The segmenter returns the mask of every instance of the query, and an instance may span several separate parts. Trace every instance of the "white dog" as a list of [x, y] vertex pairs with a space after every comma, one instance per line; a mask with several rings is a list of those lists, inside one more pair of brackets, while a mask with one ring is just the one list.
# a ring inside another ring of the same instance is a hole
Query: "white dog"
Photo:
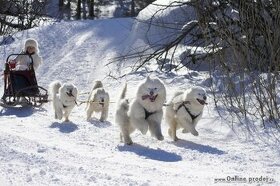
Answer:
[[106, 120], [108, 116], [109, 104], [109, 94], [104, 90], [103, 85], [101, 81], [96, 81], [94, 86], [89, 96], [87, 107], [87, 121], [89, 121], [91, 119], [93, 112], [101, 112], [100, 121], [102, 122]]
[[128, 99], [125, 99], [126, 92], [127, 88], [127, 84], [125, 84], [125, 86], [123, 90], [119, 100], [117, 104], [117, 107], [115, 117], [115, 121], [119, 126], [121, 131], [120, 134], [120, 139], [123, 143], [123, 139], [126, 144], [132, 144], [132, 139], [131, 141], [130, 134], [136, 129], [131, 125], [130, 124], [128, 114], [129, 107], [129, 103]]
[[66, 83], [62, 85], [61, 82], [57, 81], [55, 81], [50, 84], [50, 89], [52, 101], [52, 103], [55, 113], [55, 119], [57, 119], [61, 120], [63, 117], [64, 115], [65, 121], [66, 122], [70, 121], [69, 120], [69, 116], [73, 108], [75, 107], [77, 98], [78, 92], [77, 88], [72, 84], [70, 84]]
[[120, 135], [122, 140], [127, 144], [132, 144], [132, 141], [129, 135], [136, 129], [140, 130], [142, 134], [146, 134], [149, 129], [151, 135], [155, 137], [159, 140], [163, 140], [164, 138], [161, 131], [161, 122], [163, 114], [162, 106], [166, 99], [166, 90], [164, 84], [158, 79], [152, 79], [148, 77], [138, 88], [136, 98], [129, 104], [125, 97], [126, 89], [126, 85], [124, 89], [119, 100], [116, 115], [116, 121], [119, 125], [121, 130], [121, 134]]
[[167, 104], [165, 116], [166, 121], [169, 125], [169, 129], [168, 131], [169, 135], [174, 141], [178, 141], [178, 137], [176, 135], [176, 130], [183, 128], [183, 133], [185, 133], [189, 132], [195, 136], [198, 136], [198, 132], [195, 128], [198, 122], [201, 118], [203, 113], [203, 109], [206, 104], [207, 96], [206, 98], [206, 93], [204, 89], [200, 87], [194, 87], [190, 89], [189, 89], [184, 92], [180, 91], [181, 92], [176, 92], [169, 103]]

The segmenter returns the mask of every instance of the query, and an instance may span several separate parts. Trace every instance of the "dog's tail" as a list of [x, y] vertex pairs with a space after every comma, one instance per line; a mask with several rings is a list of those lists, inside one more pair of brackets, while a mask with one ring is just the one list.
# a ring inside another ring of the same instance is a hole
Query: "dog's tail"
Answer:
[[51, 97], [54, 98], [58, 92], [60, 87], [62, 86], [60, 81], [56, 81], [52, 82], [49, 86], [49, 88], [51, 95]]
[[126, 95], [127, 87], [127, 83], [125, 83], [125, 85], [120, 96], [120, 99], [124, 99]]
[[127, 125], [129, 122], [128, 109], [129, 111], [129, 103], [128, 99], [125, 99], [127, 90], [127, 83], [125, 83], [125, 85], [122, 91], [118, 101], [118, 105], [116, 110], [115, 121], [117, 123], [120, 125]]
[[102, 88], [103, 86], [102, 82], [100, 80], [96, 80], [95, 82], [92, 90], [94, 90], [98, 88]]

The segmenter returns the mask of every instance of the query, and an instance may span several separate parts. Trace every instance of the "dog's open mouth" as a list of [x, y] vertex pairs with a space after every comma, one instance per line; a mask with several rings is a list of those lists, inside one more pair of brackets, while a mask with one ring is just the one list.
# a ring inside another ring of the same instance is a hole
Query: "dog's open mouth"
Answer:
[[149, 94], [142, 96], [142, 100], [148, 99], [152, 102], [154, 102], [156, 99], [158, 95], [147, 95]]
[[99, 102], [99, 103], [103, 108], [104, 106], [104, 102]]
[[155, 96], [150, 96], [149, 98], [151, 102], [154, 102], [156, 99], [158, 95], [153, 95]]
[[198, 102], [202, 105], [207, 105], [208, 104], [205, 100], [197, 99]]

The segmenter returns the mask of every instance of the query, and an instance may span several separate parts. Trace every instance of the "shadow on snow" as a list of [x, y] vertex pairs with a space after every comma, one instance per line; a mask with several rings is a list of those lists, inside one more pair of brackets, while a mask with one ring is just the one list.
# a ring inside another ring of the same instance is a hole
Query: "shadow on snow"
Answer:
[[49, 127], [52, 128], [58, 128], [60, 132], [65, 133], [70, 133], [76, 131], [78, 128], [79, 127], [75, 124], [71, 122], [65, 122], [61, 123], [57, 122], [55, 122]]
[[0, 107], [1, 108], [0, 111], [0, 116], [11, 116], [22, 117], [26, 117], [30, 116], [34, 113], [38, 111], [43, 111], [44, 113], [45, 109], [43, 108], [34, 108], [30, 106], [26, 106], [28, 107], [20, 107], [6, 108], [2, 108]]
[[168, 152], [158, 148], [159, 149], [154, 149], [137, 144], [134, 143], [133, 145], [129, 146], [130, 145], [119, 146], [117, 147], [119, 151], [123, 152], [124, 151], [128, 152], [132, 152], [140, 156], [144, 157], [148, 159], [160, 161], [169, 162], [174, 162], [181, 161], [182, 159], [182, 157], [174, 153]]
[[108, 121], [104, 121], [102, 122], [95, 118], [91, 118], [93, 119], [89, 119], [91, 120], [89, 121], [88, 122], [95, 126], [99, 128], [106, 128], [111, 126], [112, 124]]
[[182, 139], [179, 140], [175, 142], [172, 143], [178, 147], [184, 148], [186, 149], [195, 150], [201, 153], [205, 153], [217, 155], [221, 155], [225, 154], [225, 152], [214, 147], [208, 146], [210, 145], [205, 145], [199, 144], [189, 141]]

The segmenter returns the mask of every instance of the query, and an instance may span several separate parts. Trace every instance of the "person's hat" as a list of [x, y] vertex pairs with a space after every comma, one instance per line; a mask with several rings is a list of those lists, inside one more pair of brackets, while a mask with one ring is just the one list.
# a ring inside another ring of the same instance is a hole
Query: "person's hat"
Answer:
[[38, 44], [36, 40], [31, 38], [30, 38], [26, 40], [25, 43], [25, 50], [27, 50], [27, 47], [31, 47], [30, 46], [35, 48], [37, 54], [38, 50]]

